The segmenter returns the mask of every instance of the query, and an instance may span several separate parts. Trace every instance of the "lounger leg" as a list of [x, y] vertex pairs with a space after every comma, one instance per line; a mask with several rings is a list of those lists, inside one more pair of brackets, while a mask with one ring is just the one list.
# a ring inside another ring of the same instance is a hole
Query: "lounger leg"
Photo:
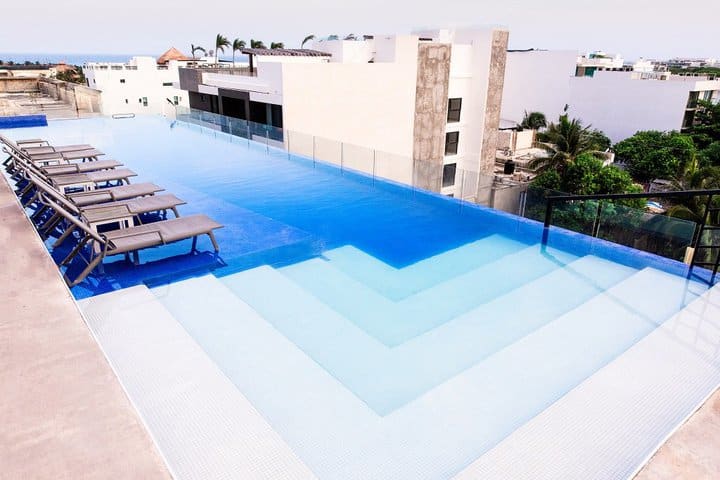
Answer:
[[133, 265], [137, 266], [140, 262], [139, 257], [139, 252], [136, 250], [132, 252], [133, 260]]
[[214, 248], [215, 252], [219, 252], [219, 246], [212, 231], [211, 230], [208, 234], [208, 235], [210, 238]]
[[66, 265], [78, 254], [91, 238], [89, 235], [86, 235], [73, 249], [63, 261], [58, 266], [62, 266]]
[[173, 207], [171, 208], [176, 218], [179, 218], [179, 215], [178, 211], [176, 207]]
[[30, 218], [33, 222], [40, 217], [43, 213], [47, 211], [49, 207], [45, 206], [47, 205], [42, 205], [41, 207], [30, 216]]
[[93, 259], [83, 271], [76, 277], [74, 281], [69, 282], [69, 278], [66, 273], [65, 277], [66, 281], [70, 287], [74, 287], [81, 282], [101, 263], [103, 258], [102, 255], [98, 255], [95, 259]]
[[[21, 202], [23, 207], [23, 208], [27, 208], [30, 205], [38, 198], [37, 192], [31, 196], [26, 202]], [[22, 199], [22, 197], [26, 194], [28, 190], [27, 187], [19, 194], [18, 193], [18, 197]]]
[[194, 237], [193, 238], [191, 252], [192, 253], [196, 252], [197, 240], [197, 236], [196, 236]]
[[69, 225], [65, 230], [63, 233], [56, 241], [51, 247], [56, 248], [62, 244], [65, 240], [75, 229], [75, 225]]
[[61, 222], [62, 218], [59, 214], [54, 214], [48, 221], [39, 228], [40, 234], [43, 240], [47, 239], [51, 234], [55, 227]]

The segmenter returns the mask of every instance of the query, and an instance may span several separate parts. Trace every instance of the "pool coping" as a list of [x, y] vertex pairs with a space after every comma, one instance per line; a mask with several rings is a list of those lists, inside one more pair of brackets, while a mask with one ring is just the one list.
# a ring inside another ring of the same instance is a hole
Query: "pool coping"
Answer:
[[0, 180], [0, 237], [6, 240], [10, 260], [0, 271], [3, 287], [0, 300], [11, 308], [1, 321], [3, 361], [0, 365], [0, 382], [11, 393], [0, 398], [0, 419], [5, 434], [0, 437], [0, 460], [5, 474], [12, 478], [172, 478], [166, 465], [87, 326], [74, 298], [7, 180]]

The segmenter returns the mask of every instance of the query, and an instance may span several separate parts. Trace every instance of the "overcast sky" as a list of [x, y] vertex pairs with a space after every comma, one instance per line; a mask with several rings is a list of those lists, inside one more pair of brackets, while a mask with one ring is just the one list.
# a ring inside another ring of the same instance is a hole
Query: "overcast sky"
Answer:
[[188, 53], [191, 42], [211, 49], [216, 33], [221, 33], [232, 39], [236, 37], [285, 42], [287, 47], [298, 47], [304, 35], [408, 33], [415, 28], [485, 25], [501, 25], [510, 28], [510, 48], [569, 49], [583, 51], [601, 49], [613, 53], [621, 53], [626, 59], [681, 56], [720, 57], [720, 0], [554, 0], [536, 1], [514, 0], [416, 0], [399, 2], [390, 0], [358, 0], [348, 3], [337, 0], [267, 0], [263, 1], [165, 0], [35, 0], [3, 2], [0, 32], [0, 51], [30, 53], [82, 53], [159, 54], [172, 45]]

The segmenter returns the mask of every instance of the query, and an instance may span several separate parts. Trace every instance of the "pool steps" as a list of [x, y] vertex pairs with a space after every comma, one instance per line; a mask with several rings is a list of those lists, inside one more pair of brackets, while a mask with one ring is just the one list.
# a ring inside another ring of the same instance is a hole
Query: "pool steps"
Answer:
[[[324, 304], [312, 279], [330, 272], [362, 297], [379, 301], [371, 309], [378, 312], [387, 303], [372, 295], [378, 293], [331, 261], [313, 260], [288, 268], [259, 267], [219, 279], [208, 275], [156, 288], [134, 287], [81, 301], [87, 320], [177, 478], [202, 478], [214, 468], [246, 472], [241, 478], [266, 478], [273, 465], [272, 478], [312, 478], [311, 470], [321, 478], [445, 478], [451, 465], [469, 465], [468, 472], [492, 471], [494, 467], [478, 457], [485, 453], [507, 463], [513, 451], [502, 451], [503, 442], [528, 442], [538, 432], [523, 430], [579, 391], [593, 391], [596, 396], [582, 396], [583, 410], [594, 411], [595, 404], [623, 392], [599, 392], [590, 387], [601, 372], [626, 361], [623, 352], [636, 349], [651, 336], [658, 336], [670, 322], [696, 306], [675, 313], [705, 291], [705, 285], [690, 283], [690, 294], [683, 294], [687, 280], [649, 268], [638, 271], [590, 256], [568, 261], [496, 298], [485, 299], [464, 313], [393, 348], [367, 334], [342, 313], [353, 303]], [[657, 433], [624, 446], [624, 463], [608, 457], [626, 469], [641, 461], [657, 440]], [[617, 411], [630, 435], [658, 420], [640, 415], [629, 418]], [[614, 421], [612, 417], [570, 425], [576, 435]], [[651, 389], [656, 377], [649, 375], [621, 388]], [[678, 417], [672, 402], [665, 402], [662, 419]], [[407, 380], [412, 369], [421, 369], [428, 377], [415, 382]], [[589, 462], [602, 463], [603, 455], [586, 453]], [[598, 448], [615, 449], [613, 442], [597, 442]], [[625, 369], [641, 369], [644, 356]], [[700, 390], [688, 387], [692, 395], [682, 406], [695, 399]], [[651, 284], [654, 296], [637, 295]], [[580, 406], [571, 404], [563, 410], [567, 416]], [[243, 441], [258, 441], [260, 446], [249, 448]], [[459, 420], [464, 427], [448, 427]], [[501, 318], [492, 312], [512, 313]], [[360, 368], [374, 373], [363, 377]], [[384, 399], [382, 388], [392, 389]], [[538, 299], [551, 300], [538, 307]]]

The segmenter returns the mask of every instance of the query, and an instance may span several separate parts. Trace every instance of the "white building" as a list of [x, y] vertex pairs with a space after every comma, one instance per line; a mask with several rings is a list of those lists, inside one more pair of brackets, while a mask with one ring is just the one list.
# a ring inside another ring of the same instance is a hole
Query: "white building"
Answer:
[[[460, 185], [460, 170], [491, 173], [494, 165], [508, 34], [504, 29], [417, 32], [411, 35], [368, 36], [355, 40], [318, 40], [311, 50], [244, 50], [250, 57], [250, 67], [232, 72], [203, 69], [181, 69], [180, 84], [188, 92], [190, 107], [284, 128], [286, 146], [292, 151], [325, 160], [334, 161], [398, 181], [449, 194], [468, 196]], [[470, 187], [477, 190], [477, 174]]]
[[668, 72], [646, 72], [598, 70], [589, 75], [576, 76], [573, 52], [523, 51], [508, 52], [501, 118], [507, 121], [520, 122], [525, 111], [539, 111], [545, 113], [549, 121], [555, 121], [567, 104], [571, 117], [580, 118], [585, 124], [604, 131], [614, 143], [630, 136], [641, 130], [680, 131], [693, 124], [697, 99], [720, 101], [720, 80], [710, 80], [706, 77], [673, 75]]
[[152, 57], [132, 57], [128, 63], [88, 63], [82, 66], [87, 86], [101, 91], [102, 112], [106, 115], [129, 113], [140, 114], [166, 114], [173, 109], [173, 105], [189, 106], [187, 94], [179, 88], [178, 67], [187, 65], [192, 60], [173, 48], [172, 48], [156, 60]]

